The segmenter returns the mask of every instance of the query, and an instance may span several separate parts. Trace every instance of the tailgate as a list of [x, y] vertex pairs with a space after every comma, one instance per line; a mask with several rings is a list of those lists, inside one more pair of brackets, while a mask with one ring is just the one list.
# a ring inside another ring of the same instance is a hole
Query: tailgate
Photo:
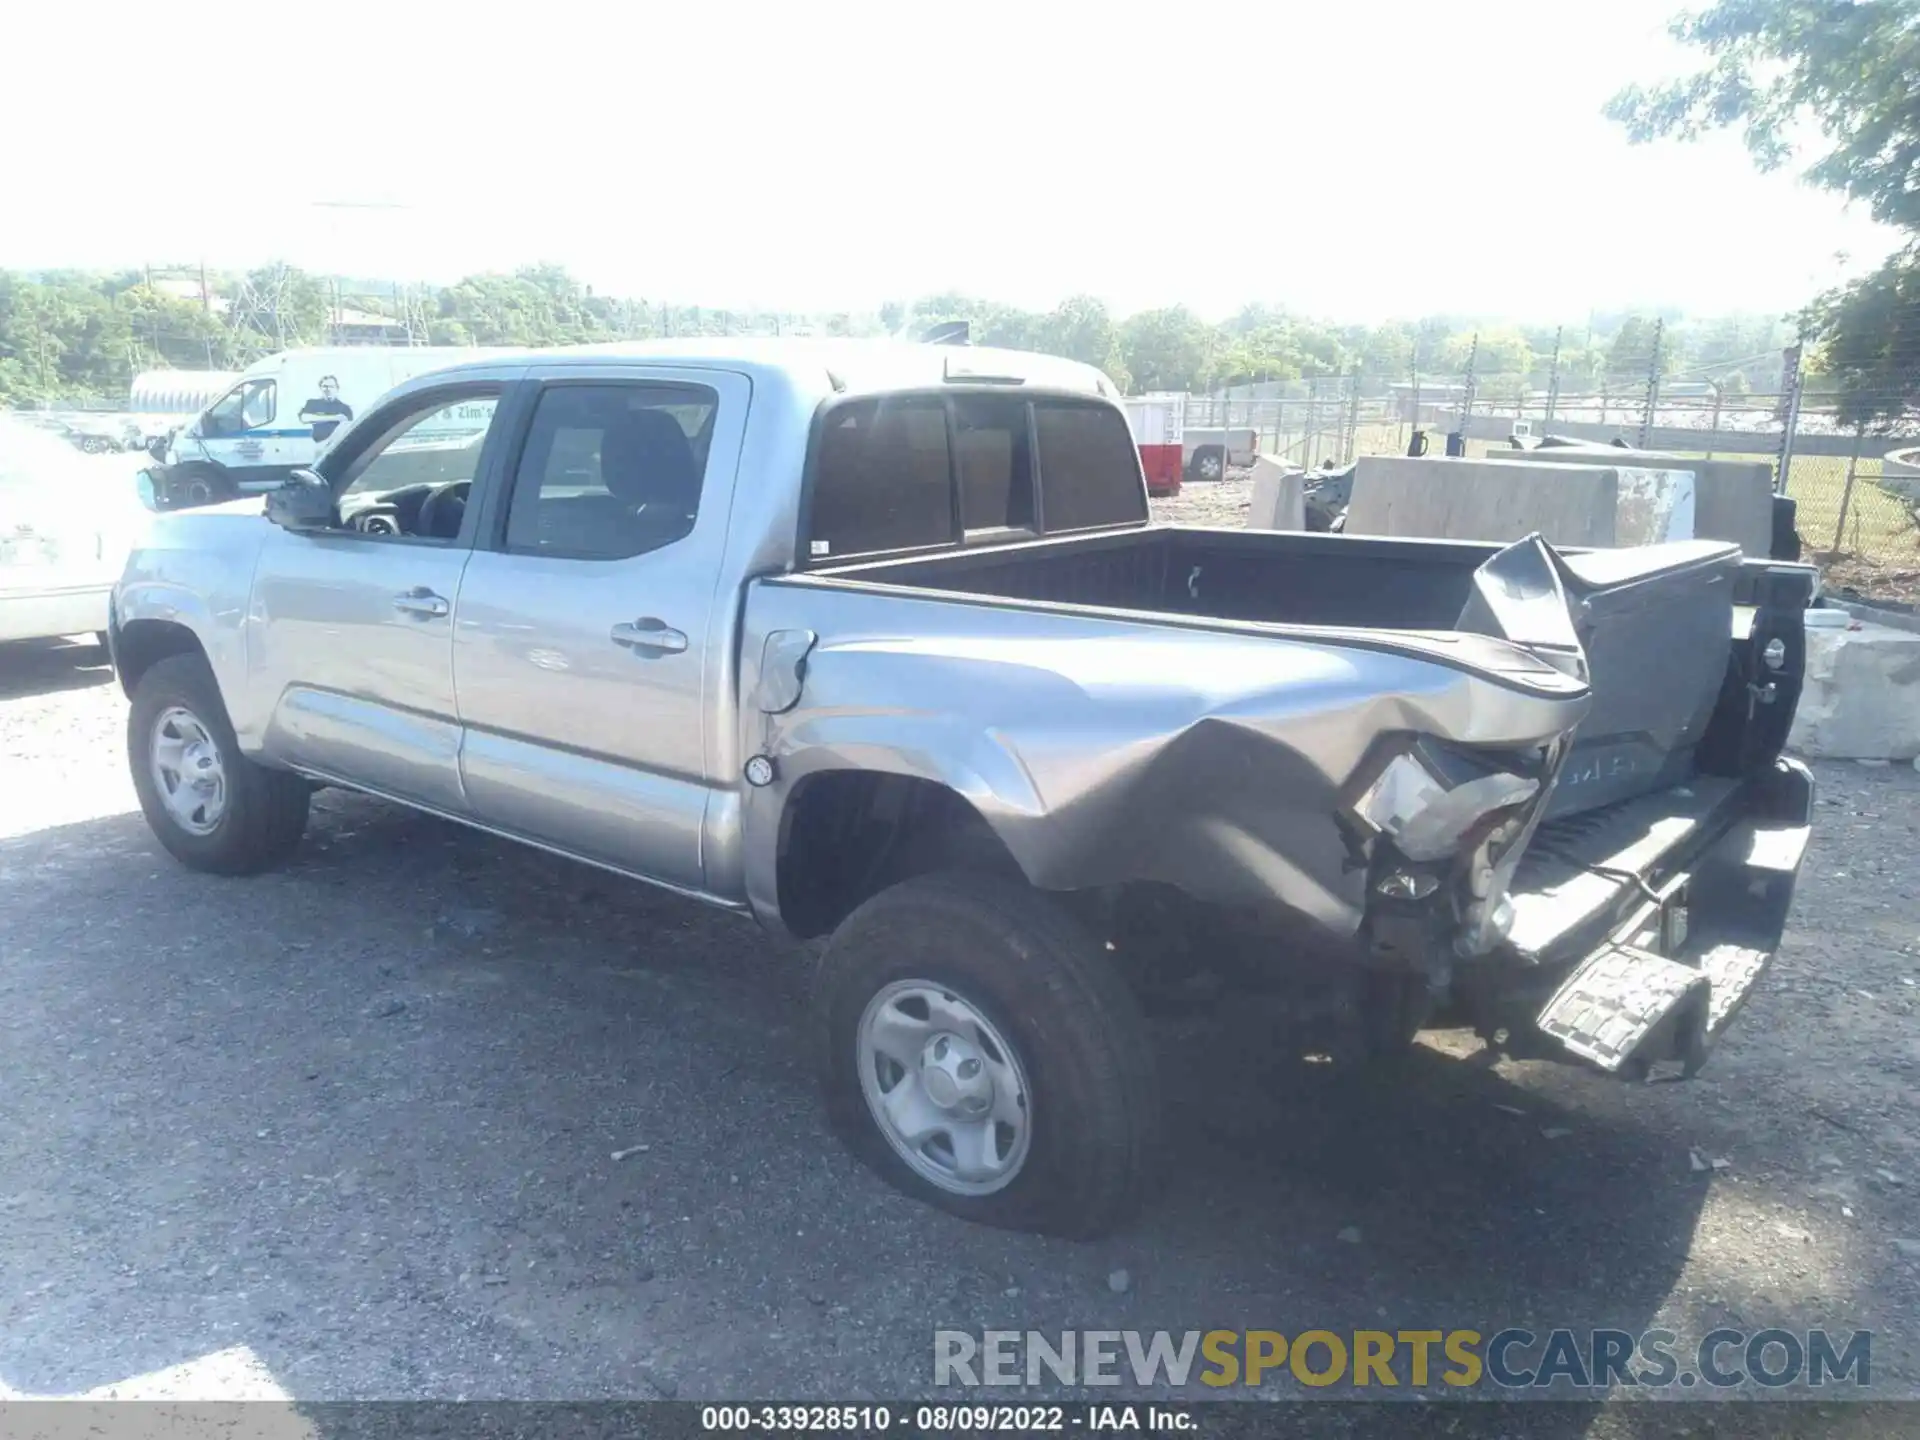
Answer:
[[1715, 541], [1688, 541], [1643, 547], [1562, 554], [1535, 535], [1501, 551], [1476, 571], [1475, 590], [1455, 628], [1503, 636], [1585, 676], [1593, 692], [1593, 705], [1580, 727], [1546, 812], [1551, 817], [1602, 807], [1685, 783], [1695, 772], [1695, 751], [1705, 737], [1726, 680], [1735, 626], [1735, 593], [1743, 562], [1739, 547]]

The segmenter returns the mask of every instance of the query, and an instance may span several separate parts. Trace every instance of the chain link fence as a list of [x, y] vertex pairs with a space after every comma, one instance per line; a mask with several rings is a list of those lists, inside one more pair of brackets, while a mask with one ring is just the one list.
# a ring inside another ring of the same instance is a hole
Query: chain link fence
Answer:
[[1864, 399], [1895, 418], [1857, 426], [1843, 419], [1841, 400], [1812, 379], [1797, 383], [1791, 363], [1784, 367], [1784, 388], [1765, 394], [1713, 382], [1649, 382], [1648, 376], [1607, 377], [1542, 387], [1526, 376], [1414, 375], [1397, 381], [1359, 375], [1239, 386], [1187, 401], [1186, 425], [1253, 430], [1260, 451], [1310, 470], [1367, 455], [1407, 453], [1416, 431], [1426, 434], [1431, 455], [1445, 454], [1452, 436], [1465, 454], [1479, 459], [1513, 447], [1515, 437], [1557, 436], [1700, 458], [1745, 459], [1769, 464], [1777, 488], [1795, 500], [1804, 556], [1823, 566], [1829, 588], [1900, 605], [1920, 604], [1920, 408], [1900, 406], [1908, 392], [1890, 384], [1883, 394], [1852, 392], [1856, 409]]

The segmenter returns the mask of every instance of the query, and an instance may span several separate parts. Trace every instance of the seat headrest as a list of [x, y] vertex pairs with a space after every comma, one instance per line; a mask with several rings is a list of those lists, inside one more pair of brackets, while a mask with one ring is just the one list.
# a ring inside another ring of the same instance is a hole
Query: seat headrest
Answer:
[[664, 410], [642, 409], [624, 414], [603, 432], [600, 448], [601, 478], [609, 493], [631, 506], [652, 505], [683, 509], [690, 515], [697, 507], [702, 479], [693, 449], [679, 423]]

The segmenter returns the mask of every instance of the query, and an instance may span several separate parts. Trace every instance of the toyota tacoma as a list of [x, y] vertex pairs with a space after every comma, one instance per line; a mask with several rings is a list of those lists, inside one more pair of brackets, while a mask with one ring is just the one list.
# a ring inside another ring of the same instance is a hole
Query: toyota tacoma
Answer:
[[131, 775], [154, 834], [187, 867], [228, 875], [272, 868], [298, 846], [315, 786], [347, 786], [669, 889], [819, 945], [812, 989], [826, 1110], [852, 1149], [901, 1188], [976, 1221], [1086, 1236], [1118, 1224], [1152, 1172], [1159, 1092], [1141, 998], [1231, 954], [1236, 977], [1280, 991], [1311, 973], [1340, 975], [1357, 1054], [1392, 1055], [1436, 1020], [1472, 1027], [1494, 1053], [1558, 1059], [1619, 1078], [1696, 1072], [1776, 951], [1810, 830], [1811, 777], [1781, 752], [1799, 694], [1812, 572], [1707, 540], [1607, 551], [1173, 527], [1151, 523], [1141, 464], [1114, 386], [1095, 369], [1042, 356], [945, 345], [684, 340], [496, 356], [409, 380], [366, 410], [315, 464], [266, 496], [153, 517], [113, 596], [109, 639], [130, 706]]

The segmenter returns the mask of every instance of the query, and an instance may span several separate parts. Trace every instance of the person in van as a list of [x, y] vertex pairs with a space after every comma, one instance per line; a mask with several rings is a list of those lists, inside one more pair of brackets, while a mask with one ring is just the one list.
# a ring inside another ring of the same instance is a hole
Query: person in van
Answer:
[[305, 402], [298, 415], [299, 421], [312, 425], [312, 441], [318, 443], [327, 440], [342, 422], [353, 420], [353, 410], [338, 398], [339, 383], [337, 377], [327, 374], [319, 380], [320, 395]]

